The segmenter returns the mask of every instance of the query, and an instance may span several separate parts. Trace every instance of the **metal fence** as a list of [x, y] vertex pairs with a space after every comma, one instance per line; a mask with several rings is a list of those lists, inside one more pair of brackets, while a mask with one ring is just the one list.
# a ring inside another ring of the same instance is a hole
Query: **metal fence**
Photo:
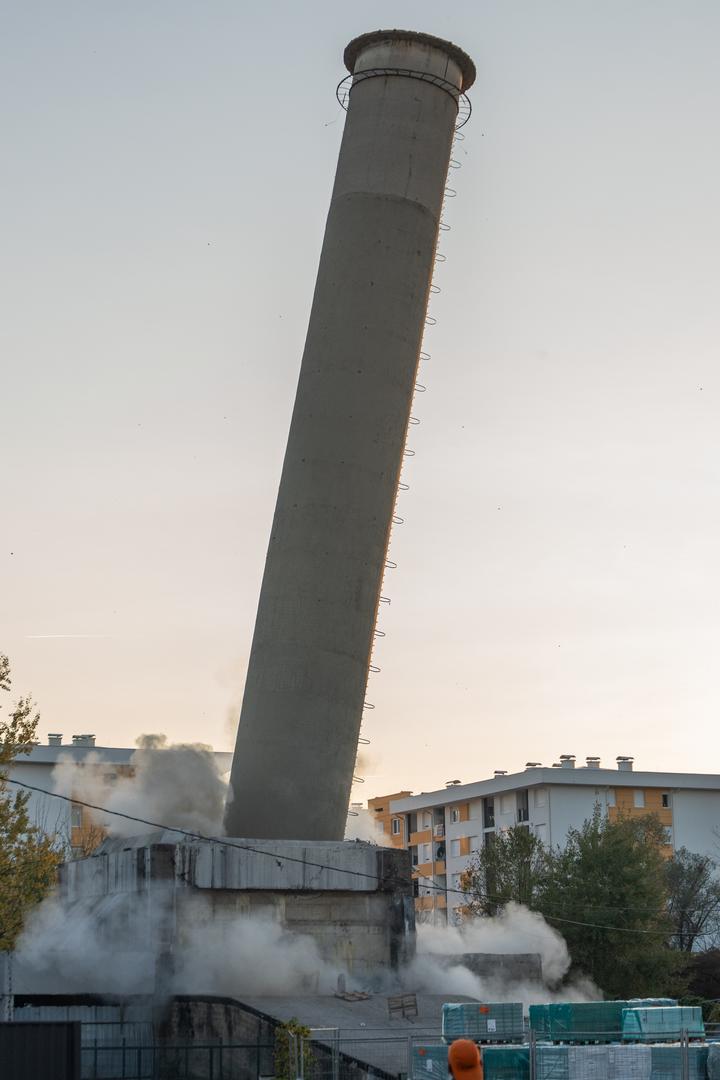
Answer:
[[[673, 1041], [648, 1043], [643, 1040], [619, 1042], [616, 1033], [589, 1033], [584, 1040], [577, 1036], [573, 1044], [542, 1042], [529, 1033], [523, 1043], [496, 1042], [483, 1048], [487, 1080], [706, 1080], [708, 1045], [720, 1042], [720, 1025], [706, 1026], [706, 1040], [693, 1039], [684, 1031]], [[388, 1037], [386, 1033], [367, 1031], [348, 1032], [335, 1029], [314, 1029], [308, 1039], [297, 1040], [292, 1059], [295, 1076], [300, 1080], [364, 1080], [369, 1077], [388, 1080], [408, 1077], [412, 1080], [447, 1080], [447, 1061], [439, 1031]]]
[[258, 1080], [273, 1073], [272, 1065], [267, 1072], [266, 1058], [272, 1061], [274, 1047], [254, 1044], [215, 1043], [129, 1045], [123, 1041], [117, 1044], [98, 1044], [82, 1047], [82, 1080]]
[[[589, 1034], [587, 1040], [571, 1044], [540, 1042], [531, 1033], [523, 1043], [496, 1044], [484, 1050], [487, 1080], [705, 1080], [708, 1043], [720, 1042], [720, 1026], [706, 1028], [706, 1042], [694, 1041], [684, 1033], [677, 1041], [651, 1045], [641, 1042], [619, 1044], [616, 1035]], [[275, 1043], [227, 1044], [220, 1040], [182, 1044], [155, 1043], [150, 1024], [90, 1023], [82, 1024], [82, 1080], [265, 1080], [275, 1075]], [[387, 1029], [357, 1029], [313, 1028], [309, 1037], [289, 1036], [285, 1080], [447, 1080], [447, 1067], [440, 1030], [416, 1030], [409, 1034], [387, 1035]]]

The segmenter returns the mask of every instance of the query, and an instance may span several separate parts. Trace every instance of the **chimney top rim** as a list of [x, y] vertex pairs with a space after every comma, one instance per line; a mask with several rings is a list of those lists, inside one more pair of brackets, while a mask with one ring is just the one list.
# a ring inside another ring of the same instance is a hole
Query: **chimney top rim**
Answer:
[[396, 29], [380, 29], [363, 34], [351, 40], [345, 49], [343, 59], [348, 70], [352, 75], [359, 55], [365, 48], [383, 41], [407, 41], [430, 46], [443, 51], [459, 66], [462, 76], [461, 92], [465, 93], [475, 83], [476, 73], [475, 64], [466, 52], [448, 40], [422, 32]]

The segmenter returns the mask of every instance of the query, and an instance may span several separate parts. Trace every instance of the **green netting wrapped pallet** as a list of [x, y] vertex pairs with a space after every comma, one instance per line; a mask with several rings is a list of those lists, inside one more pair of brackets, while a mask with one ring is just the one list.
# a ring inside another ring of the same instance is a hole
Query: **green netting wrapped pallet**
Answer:
[[596, 1044], [559, 1046], [540, 1045], [536, 1046], [536, 1080], [651, 1080], [651, 1052], [649, 1046]]
[[413, 1046], [411, 1067], [412, 1073], [412, 1080], [448, 1080], [448, 1047], [446, 1043], [440, 1044], [421, 1044]]
[[480, 1042], [521, 1042], [524, 1036], [523, 1009], [522, 1003], [515, 1002], [497, 1003], [472, 1003], [447, 1003], [442, 1005], [442, 1036], [448, 1043], [457, 1038], [468, 1038]]
[[704, 1038], [705, 1032], [701, 1008], [693, 1006], [674, 1006], [670, 1007], [630, 1008], [623, 1009], [622, 1022], [622, 1036], [624, 1040], [655, 1042], [666, 1040], [671, 1041], [679, 1040], [684, 1032], [691, 1038]]
[[549, 1016], [548, 1011], [549, 1007], [547, 1004], [529, 1005], [529, 1025], [530, 1029], [535, 1035], [536, 1039], [541, 1040], [549, 1039]]
[[527, 1046], [522, 1047], [504, 1046], [488, 1046], [483, 1048], [482, 1055], [484, 1074], [484, 1080], [529, 1080], [529, 1050]]
[[[683, 1069], [682, 1060], [683, 1048], [677, 1044], [672, 1046], [651, 1046], [651, 1080], [683, 1080]], [[708, 1046], [691, 1045], [687, 1048], [689, 1064], [687, 1080], [705, 1080], [707, 1073]]]
[[602, 1001], [586, 1003], [556, 1003], [539, 1006], [529, 1006], [530, 1026], [537, 1038], [557, 1042], [609, 1042], [616, 1041], [621, 1037], [623, 1011], [627, 1005], [626, 1001]]

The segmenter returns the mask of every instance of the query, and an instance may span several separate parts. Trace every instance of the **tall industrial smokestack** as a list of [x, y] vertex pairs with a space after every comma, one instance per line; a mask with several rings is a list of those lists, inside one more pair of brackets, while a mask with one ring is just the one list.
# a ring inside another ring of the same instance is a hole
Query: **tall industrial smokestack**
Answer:
[[343, 838], [378, 604], [427, 308], [446, 179], [460, 96], [475, 80], [472, 60], [455, 45], [425, 34], [392, 30], [366, 34], [349, 43], [344, 58], [353, 81], [261, 591], [231, 777], [232, 795], [225, 815], [229, 836], [329, 840]]

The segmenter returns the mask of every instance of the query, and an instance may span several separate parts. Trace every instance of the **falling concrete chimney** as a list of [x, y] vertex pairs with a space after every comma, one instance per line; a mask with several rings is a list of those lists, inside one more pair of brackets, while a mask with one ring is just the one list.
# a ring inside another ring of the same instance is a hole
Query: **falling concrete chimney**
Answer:
[[55, 746], [62, 745], [63, 733], [48, 733], [48, 745]]
[[633, 771], [633, 766], [634, 758], [631, 756], [616, 756], [617, 769], [620, 771]]
[[232, 769], [225, 827], [231, 837], [334, 840], [343, 838], [386, 557], [431, 286], [450, 153], [464, 92], [474, 82], [475, 68], [469, 57], [453, 44], [425, 34], [388, 29], [363, 35], [348, 44], [344, 59], [352, 75], [345, 124], [262, 585]]
[[567, 769], [575, 769], [575, 755], [569, 754], [560, 755], [560, 767]]

